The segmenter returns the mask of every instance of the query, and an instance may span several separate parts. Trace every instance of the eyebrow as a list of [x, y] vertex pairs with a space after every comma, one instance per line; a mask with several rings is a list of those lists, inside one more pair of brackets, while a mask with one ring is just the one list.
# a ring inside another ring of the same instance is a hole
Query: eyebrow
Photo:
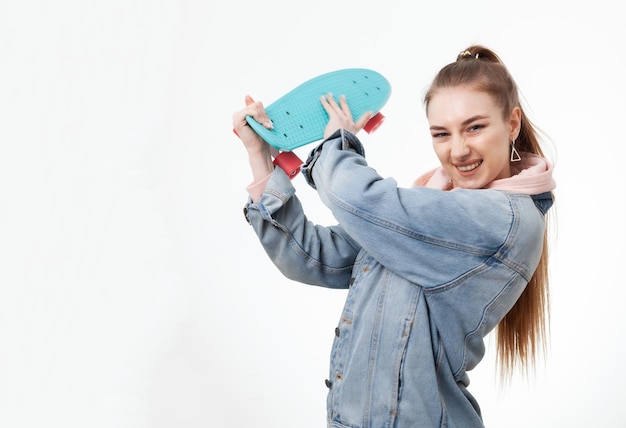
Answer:
[[[465, 126], [475, 121], [480, 120], [486, 119], [489, 117], [485, 115], [476, 115], [469, 118], [462, 122], [462, 125]], [[442, 126], [440, 126], [434, 125], [430, 127], [430, 130], [445, 130], [446, 128]]]

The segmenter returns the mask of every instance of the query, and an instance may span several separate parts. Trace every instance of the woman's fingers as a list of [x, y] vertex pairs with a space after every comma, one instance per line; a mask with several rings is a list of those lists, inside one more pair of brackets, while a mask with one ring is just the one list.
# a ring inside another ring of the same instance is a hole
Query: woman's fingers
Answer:
[[355, 133], [359, 132], [365, 125], [368, 122], [372, 115], [372, 111], [365, 112], [355, 123], [348, 102], [345, 96], [341, 95], [339, 98], [339, 104], [335, 99], [331, 93], [321, 97], [322, 104], [329, 116], [327, 131], [331, 128], [335, 128], [341, 127]]
[[372, 113], [371, 111], [367, 111], [356, 121], [355, 125], [357, 129], [357, 131], [359, 131], [364, 128], [364, 127], [367, 123], [372, 117]]
[[343, 95], [341, 96], [340, 97], [340, 103], [342, 112], [352, 121], [352, 115], [345, 96]]
[[246, 116], [250, 116], [255, 119], [258, 123], [269, 129], [273, 129], [273, 125], [271, 121], [264, 108], [263, 103], [259, 101], [255, 101], [250, 95], [245, 95], [245, 101], [246, 107], [241, 111], [244, 113], [244, 117]]

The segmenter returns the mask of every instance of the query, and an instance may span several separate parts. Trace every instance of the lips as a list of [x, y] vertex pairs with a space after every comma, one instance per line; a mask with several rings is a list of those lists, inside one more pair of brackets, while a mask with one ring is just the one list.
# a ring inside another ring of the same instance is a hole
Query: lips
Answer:
[[471, 164], [463, 165], [458, 165], [456, 166], [459, 171], [464, 172], [470, 172], [477, 168], [482, 164], [482, 159]]

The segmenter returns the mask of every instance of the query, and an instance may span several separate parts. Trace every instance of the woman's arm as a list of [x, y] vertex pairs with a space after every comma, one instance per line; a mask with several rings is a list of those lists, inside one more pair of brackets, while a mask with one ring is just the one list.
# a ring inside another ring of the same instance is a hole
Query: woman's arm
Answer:
[[426, 188], [401, 188], [393, 178], [382, 178], [365, 160], [361, 143], [353, 134], [341, 129], [312, 152], [302, 169], [304, 177], [316, 189], [322, 201], [331, 211], [345, 232], [361, 247], [389, 269], [415, 283], [427, 286], [436, 286], [466, 272], [482, 263], [498, 251], [509, 235], [514, 221], [514, 216], [509, 198], [502, 192], [490, 190], [470, 190], [444, 191]]
[[233, 114], [234, 131], [240, 138], [248, 153], [250, 166], [254, 181], [248, 188], [252, 202], [245, 206], [246, 219], [252, 225], [269, 257], [286, 277], [304, 283], [334, 288], [348, 288], [353, 264], [360, 248], [339, 226], [323, 227], [308, 221], [296, 196], [292, 183], [283, 171], [274, 169], [271, 158], [277, 152], [258, 136], [246, 122], [246, 116], [250, 116], [270, 129], [272, 124], [261, 103], [247, 96], [245, 108]]
[[255, 101], [249, 95], [245, 97], [246, 106], [233, 114], [233, 130], [239, 137], [248, 153], [249, 163], [253, 178], [253, 183], [247, 188], [254, 202], [258, 200], [263, 191], [268, 178], [274, 169], [272, 157], [278, 153], [258, 135], [247, 123], [246, 117], [250, 116], [267, 128], [271, 130], [272, 126], [271, 121], [267, 115], [261, 102]]
[[308, 220], [296, 195], [291, 180], [282, 170], [277, 169], [271, 175], [258, 203], [250, 203], [245, 206], [246, 219], [251, 224], [270, 259], [287, 278], [303, 283], [333, 288], [348, 288], [353, 266], [360, 249], [359, 245], [346, 234], [341, 226], [333, 226], [327, 227], [315, 224]]

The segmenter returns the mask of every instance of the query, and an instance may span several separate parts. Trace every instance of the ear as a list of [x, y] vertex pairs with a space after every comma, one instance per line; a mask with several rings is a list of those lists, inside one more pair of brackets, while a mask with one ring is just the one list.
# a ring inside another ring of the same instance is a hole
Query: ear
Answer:
[[510, 141], [516, 140], [520, 132], [521, 128], [521, 107], [514, 107], [511, 113], [509, 118], [510, 134]]

